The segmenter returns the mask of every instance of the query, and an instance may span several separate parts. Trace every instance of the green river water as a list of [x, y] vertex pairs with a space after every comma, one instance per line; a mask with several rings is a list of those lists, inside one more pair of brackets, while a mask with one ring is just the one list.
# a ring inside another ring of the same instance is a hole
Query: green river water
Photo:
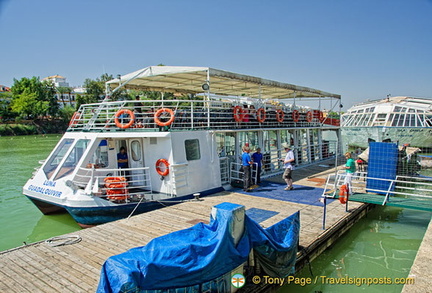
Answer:
[[[297, 277], [317, 279], [316, 284], [303, 286], [294, 284], [282, 287], [281, 292], [400, 292], [403, 285], [340, 285], [322, 284], [323, 276], [335, 278], [388, 278], [407, 277], [424, 234], [431, 217], [431, 213], [390, 207], [382, 207], [378, 206], [367, 217], [361, 220], [333, 246], [311, 263], [312, 275], [308, 266], [303, 269]], [[45, 216], [22, 194], [22, 187], [31, 175], [35, 167], [39, 166], [38, 161], [45, 159], [59, 140], [61, 135], [48, 135], [46, 136], [32, 136], [0, 137], [0, 251], [20, 246], [25, 242], [30, 243], [46, 239], [55, 236], [80, 230], [80, 228], [68, 214], [53, 215]]]
[[26, 181], [30, 178], [34, 168], [40, 166], [39, 161], [45, 159], [52, 150], [61, 137], [60, 135], [49, 135], [45, 136], [26, 136], [0, 137], [0, 251], [16, 247], [21, 245], [25, 242], [30, 243], [45, 239], [62, 234], [69, 233], [81, 229], [70, 216], [66, 214], [44, 216], [22, 193], [22, 188]]

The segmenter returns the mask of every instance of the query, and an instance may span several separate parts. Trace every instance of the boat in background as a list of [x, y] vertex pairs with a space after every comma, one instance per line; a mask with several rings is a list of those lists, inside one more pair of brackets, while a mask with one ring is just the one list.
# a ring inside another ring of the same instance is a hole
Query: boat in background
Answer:
[[[109, 222], [193, 198], [228, 189], [232, 183], [241, 180], [240, 159], [242, 146], [249, 145], [252, 150], [260, 147], [264, 156], [261, 178], [281, 173], [283, 169], [280, 159], [284, 154], [282, 143], [292, 144], [297, 164], [305, 166], [336, 156], [339, 149], [339, 141], [323, 140], [323, 132], [335, 132], [339, 138], [339, 125], [325, 123], [323, 113], [319, 107], [314, 109], [301, 105], [302, 99], [320, 105], [328, 100], [334, 105], [340, 104], [340, 96], [315, 89], [204, 67], [151, 66], [107, 82], [107, 95], [101, 103], [82, 105], [72, 118], [67, 131], [49, 156], [23, 188], [23, 193], [45, 214], [66, 210], [83, 227]], [[160, 92], [160, 99], [148, 99], [126, 100], [115, 95], [128, 90], [140, 91], [144, 95], [149, 91]], [[118, 165], [118, 154], [123, 147], [128, 151], [128, 167]], [[177, 94], [170, 99], [165, 99], [165, 92]]]
[[347, 147], [354, 147], [367, 148], [370, 142], [395, 142], [401, 145], [406, 145], [419, 148], [424, 152], [432, 152], [432, 99], [408, 97], [387, 97], [386, 99], [364, 102], [351, 107], [346, 113], [342, 115], [342, 123], [341, 127], [342, 139]]

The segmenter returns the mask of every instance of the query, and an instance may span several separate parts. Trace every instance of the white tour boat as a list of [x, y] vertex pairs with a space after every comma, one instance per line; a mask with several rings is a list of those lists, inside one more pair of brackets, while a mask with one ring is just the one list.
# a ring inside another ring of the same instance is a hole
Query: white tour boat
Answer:
[[423, 152], [428, 152], [432, 151], [432, 99], [407, 97], [389, 97], [385, 99], [360, 103], [350, 108], [346, 113], [342, 115], [342, 124], [341, 129], [344, 142], [347, 146], [366, 148], [368, 147], [369, 142], [397, 142], [401, 145], [408, 144], [413, 147], [421, 148]]
[[[239, 166], [242, 145], [249, 144], [253, 151], [259, 145], [264, 155], [262, 177], [275, 175], [283, 170], [279, 159], [285, 154], [280, 144], [287, 142], [294, 146], [297, 165], [307, 165], [334, 156], [339, 148], [337, 141], [324, 141], [321, 134], [328, 131], [335, 132], [339, 138], [339, 126], [327, 123], [319, 106], [327, 101], [340, 106], [340, 96], [315, 89], [204, 67], [151, 66], [107, 82], [107, 96], [102, 103], [82, 105], [74, 115], [67, 131], [46, 160], [24, 187], [23, 192], [44, 214], [67, 210], [80, 225], [85, 227], [115, 220], [193, 198], [197, 192], [202, 196], [229, 188], [231, 183], [240, 178]], [[143, 99], [113, 101], [111, 97], [121, 90], [150, 91], [160, 93], [160, 99], [154, 100]], [[128, 168], [118, 168], [118, 154], [123, 146], [128, 154]], [[299, 105], [303, 100], [312, 101], [318, 106], [314, 109]], [[175, 93], [174, 99], [163, 99], [166, 92]]]

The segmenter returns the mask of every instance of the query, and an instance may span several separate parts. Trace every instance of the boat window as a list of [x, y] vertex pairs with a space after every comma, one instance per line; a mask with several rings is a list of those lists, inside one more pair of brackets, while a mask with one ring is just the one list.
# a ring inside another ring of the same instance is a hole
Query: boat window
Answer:
[[77, 142], [70, 152], [54, 179], [55, 180], [57, 180], [73, 172], [73, 171], [77, 165], [85, 151], [86, 150], [90, 140], [88, 139], [81, 139], [77, 141]]
[[410, 113], [414, 113], [417, 111], [415, 109], [411, 108], [409, 108], [408, 111]]
[[363, 113], [364, 111], [364, 109], [360, 109], [359, 111], [358, 109], [358, 113]]
[[132, 140], [131, 147], [132, 159], [135, 161], [140, 161], [141, 159], [141, 152], [142, 154], [141, 148], [141, 144], [138, 140], [134, 140], [133, 142]]
[[422, 127], [423, 125], [422, 126], [422, 121], [421, 116], [423, 119], [423, 115], [416, 115], [415, 118], [416, 116], [417, 125], [418, 127]]
[[403, 108], [399, 106], [395, 106], [394, 111], [395, 112], [401, 112], [401, 108]]
[[200, 158], [200, 149], [199, 140], [197, 139], [192, 139], [190, 140], [185, 140], [185, 144], [186, 158], [188, 161], [196, 160], [199, 160]]
[[49, 159], [48, 158], [47, 162], [43, 168], [43, 170], [48, 179], [49, 178], [50, 178], [62, 160], [64, 156], [71, 146], [74, 140], [75, 139], [65, 139], [60, 142], [60, 143]]
[[405, 126], [409, 126], [414, 127], [416, 126], [416, 115], [414, 114], [409, 114], [408, 117], [409, 115], [409, 120], [407, 120], [407, 124], [409, 124]]
[[403, 114], [398, 115], [400, 116], [398, 121], [397, 126], [404, 126], [404, 124], [405, 116], [407, 115]]
[[103, 139], [104, 140], [101, 140], [98, 146], [93, 155], [93, 162], [95, 162], [96, 169], [97, 168], [103, 168], [109, 165], [108, 156], [108, 147], [107, 140]]

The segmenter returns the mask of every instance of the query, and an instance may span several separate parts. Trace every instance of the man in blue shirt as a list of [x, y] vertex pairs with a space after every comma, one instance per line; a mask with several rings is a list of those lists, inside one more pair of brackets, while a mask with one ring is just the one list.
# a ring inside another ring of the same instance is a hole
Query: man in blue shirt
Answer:
[[250, 148], [246, 146], [245, 146], [241, 149], [243, 150], [242, 159], [243, 178], [244, 184], [244, 191], [249, 191], [249, 189], [251, 181], [251, 166], [252, 162], [249, 152], [250, 154]]
[[120, 150], [121, 151], [117, 154], [118, 168], [128, 168], [128, 155], [127, 155], [125, 147], [121, 147]]
[[253, 168], [256, 173], [256, 177], [258, 185], [259, 184], [261, 183], [260, 176], [262, 168], [262, 165], [263, 155], [261, 152], [261, 148], [258, 147], [253, 155], [252, 154]]

